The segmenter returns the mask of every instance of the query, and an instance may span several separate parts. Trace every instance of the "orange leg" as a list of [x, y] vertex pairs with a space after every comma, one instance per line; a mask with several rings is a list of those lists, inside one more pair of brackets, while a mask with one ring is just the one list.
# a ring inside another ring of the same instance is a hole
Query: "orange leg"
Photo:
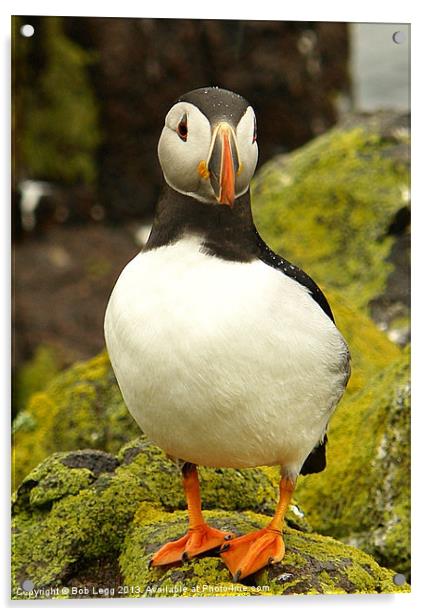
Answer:
[[195, 464], [185, 463], [183, 470], [183, 484], [187, 501], [189, 520], [189, 528], [186, 534], [178, 540], [169, 542], [164, 545], [155, 553], [150, 562], [150, 566], [155, 566], [164, 565], [186, 560], [220, 546], [225, 543], [225, 540], [231, 539], [232, 535], [208, 526], [203, 517], [201, 509], [201, 501], [197, 469]]
[[284, 517], [291, 500], [296, 481], [283, 476], [280, 483], [280, 495], [278, 504], [274, 515], [267, 527], [242, 536], [224, 544], [221, 549], [221, 555], [233, 576], [234, 583], [266, 566], [282, 560], [285, 552], [285, 547], [282, 534], [284, 523]]

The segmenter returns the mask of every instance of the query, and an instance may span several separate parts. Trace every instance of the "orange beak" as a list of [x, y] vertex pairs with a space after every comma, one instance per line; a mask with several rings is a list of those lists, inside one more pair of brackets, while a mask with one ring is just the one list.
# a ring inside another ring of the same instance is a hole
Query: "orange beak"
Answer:
[[214, 133], [212, 142], [211, 153], [208, 164], [208, 168], [210, 173], [210, 181], [218, 202], [232, 207], [235, 200], [235, 183], [236, 175], [239, 165], [238, 153], [236, 143], [235, 136], [231, 127], [228, 123], [222, 122], [217, 127]]

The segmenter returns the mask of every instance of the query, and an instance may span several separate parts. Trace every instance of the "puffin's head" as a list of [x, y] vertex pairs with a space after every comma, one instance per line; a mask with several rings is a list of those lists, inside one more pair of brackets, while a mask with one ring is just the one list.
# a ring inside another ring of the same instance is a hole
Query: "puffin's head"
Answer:
[[204, 202], [224, 204], [232, 207], [235, 199], [247, 191], [257, 163], [258, 151], [256, 140], [256, 121], [253, 109], [244, 98], [230, 91], [213, 87], [208, 87], [192, 91], [182, 96], [168, 112], [158, 146], [158, 155], [166, 182], [175, 190]]

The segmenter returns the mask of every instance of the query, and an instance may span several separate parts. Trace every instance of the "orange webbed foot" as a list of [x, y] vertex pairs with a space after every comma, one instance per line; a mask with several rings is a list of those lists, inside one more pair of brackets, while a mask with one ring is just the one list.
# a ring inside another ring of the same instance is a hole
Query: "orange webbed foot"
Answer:
[[193, 557], [211, 550], [224, 544], [226, 540], [232, 539], [233, 535], [211, 527], [206, 524], [201, 524], [189, 530], [183, 537], [177, 540], [169, 542], [160, 548], [153, 556], [148, 566], [156, 566], [165, 565], [188, 560]]
[[281, 561], [285, 552], [285, 548], [282, 533], [278, 530], [267, 527], [245, 535], [224, 544], [221, 549], [221, 556], [233, 576], [233, 581], [236, 582], [248, 576], [266, 566]]

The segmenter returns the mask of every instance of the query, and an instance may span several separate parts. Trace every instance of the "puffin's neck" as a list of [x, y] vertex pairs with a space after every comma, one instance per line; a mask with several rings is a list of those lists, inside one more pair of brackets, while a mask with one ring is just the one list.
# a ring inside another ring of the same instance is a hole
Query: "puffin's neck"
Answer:
[[219, 204], [203, 203], [190, 196], [182, 195], [167, 185], [164, 189], [158, 202], [151, 234], [144, 249], [146, 251], [175, 242], [187, 234], [200, 236], [207, 252], [223, 259], [237, 261], [252, 261], [258, 254], [257, 237], [251, 211], [249, 190], [236, 200], [233, 207]]

